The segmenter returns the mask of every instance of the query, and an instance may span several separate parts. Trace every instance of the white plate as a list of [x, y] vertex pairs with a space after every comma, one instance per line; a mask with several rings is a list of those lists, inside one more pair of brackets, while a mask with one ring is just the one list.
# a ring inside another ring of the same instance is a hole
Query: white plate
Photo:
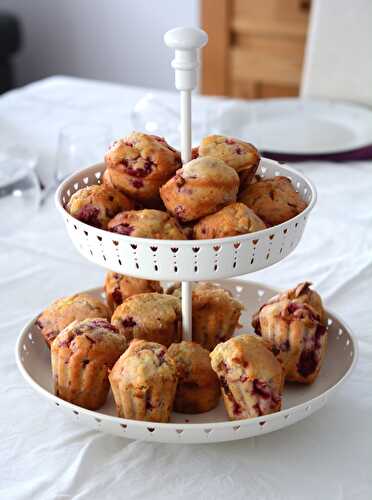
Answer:
[[[205, 443], [240, 439], [271, 432], [292, 424], [307, 417], [323, 406], [334, 389], [342, 383], [351, 372], [357, 359], [357, 344], [350, 331], [335, 315], [328, 312], [329, 343], [325, 361], [317, 380], [310, 386], [291, 384], [286, 385], [284, 393], [283, 411], [267, 416], [230, 422], [227, 418], [222, 402], [214, 411], [197, 415], [186, 415], [173, 413], [169, 424], [152, 423], [123, 419], [115, 417], [115, 407], [111, 392], [104, 407], [95, 413], [64, 401], [53, 394], [49, 351], [37, 328], [34, 324], [35, 318], [29, 322], [19, 336], [16, 347], [16, 358], [18, 367], [26, 381], [41, 395], [68, 417], [83, 425], [108, 433], [132, 439], [174, 443]], [[241, 322], [243, 326], [239, 333], [252, 331], [250, 324], [252, 315], [262, 303], [277, 292], [269, 287], [260, 284], [238, 280], [220, 282], [244, 303], [245, 307]], [[101, 288], [88, 291], [98, 297], [104, 295]]]
[[285, 154], [315, 154], [338, 153], [357, 149], [372, 143], [372, 110], [354, 104], [328, 100], [321, 100], [290, 98], [284, 99], [273, 99], [248, 103], [233, 101], [221, 105], [216, 122], [220, 133], [239, 137], [255, 144], [260, 150]]

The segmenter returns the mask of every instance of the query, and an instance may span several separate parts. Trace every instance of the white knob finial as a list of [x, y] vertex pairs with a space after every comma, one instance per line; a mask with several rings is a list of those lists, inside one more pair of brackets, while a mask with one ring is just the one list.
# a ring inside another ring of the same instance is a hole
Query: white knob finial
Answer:
[[175, 49], [175, 57], [172, 62], [172, 66], [175, 70], [175, 85], [178, 90], [191, 90], [195, 88], [197, 84], [197, 69], [199, 65], [197, 53], [197, 49], [203, 47], [208, 42], [208, 36], [203, 30], [196, 28], [179, 27], [166, 32], [164, 36], [164, 42], [169, 47]]

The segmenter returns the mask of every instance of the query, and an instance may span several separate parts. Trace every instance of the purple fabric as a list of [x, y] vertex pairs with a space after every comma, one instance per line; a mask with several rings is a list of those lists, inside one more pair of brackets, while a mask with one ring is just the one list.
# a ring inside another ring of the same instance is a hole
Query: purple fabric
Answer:
[[335, 153], [309, 154], [300, 154], [282, 153], [271, 151], [261, 151], [262, 156], [271, 159], [281, 162], [302, 162], [318, 160], [320, 161], [341, 162], [359, 161], [372, 160], [372, 144], [357, 149]]

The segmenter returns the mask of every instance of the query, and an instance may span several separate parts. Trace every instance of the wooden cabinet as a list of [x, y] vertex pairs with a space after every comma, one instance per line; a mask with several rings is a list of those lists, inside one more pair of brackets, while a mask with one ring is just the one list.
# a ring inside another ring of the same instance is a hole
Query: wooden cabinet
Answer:
[[202, 27], [209, 33], [209, 42], [203, 53], [202, 78], [202, 85], [201, 89], [203, 94], [222, 95], [247, 98], [254, 98], [298, 95], [311, 0], [201, 0], [201, 11]]

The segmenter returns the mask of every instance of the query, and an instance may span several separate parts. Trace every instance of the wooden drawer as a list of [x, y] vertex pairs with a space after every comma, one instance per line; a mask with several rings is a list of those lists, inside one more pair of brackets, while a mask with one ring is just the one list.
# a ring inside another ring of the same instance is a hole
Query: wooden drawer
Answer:
[[202, 92], [206, 94], [227, 95], [238, 97], [251, 98], [298, 95], [298, 91], [301, 75], [310, 4], [309, 0], [202, 0], [202, 26], [208, 31], [210, 38], [208, 46], [204, 49], [202, 75]]
[[248, 35], [240, 38], [240, 43], [230, 48], [230, 80], [250, 80], [264, 82], [269, 82], [273, 84], [297, 85], [300, 80], [302, 68], [302, 62], [304, 47], [303, 41], [295, 40], [291, 40], [285, 37], [277, 36], [272, 36]]
[[298, 87], [289, 85], [269, 84], [263, 82], [245, 81], [234, 80], [231, 85], [229, 96], [246, 99], [254, 99], [276, 97], [294, 97], [298, 95]]
[[256, 0], [231, 0], [231, 29], [238, 32], [245, 32], [265, 34], [280, 34], [304, 37], [307, 30], [308, 16], [311, 3], [307, 0], [266, 0], [262, 1]]

